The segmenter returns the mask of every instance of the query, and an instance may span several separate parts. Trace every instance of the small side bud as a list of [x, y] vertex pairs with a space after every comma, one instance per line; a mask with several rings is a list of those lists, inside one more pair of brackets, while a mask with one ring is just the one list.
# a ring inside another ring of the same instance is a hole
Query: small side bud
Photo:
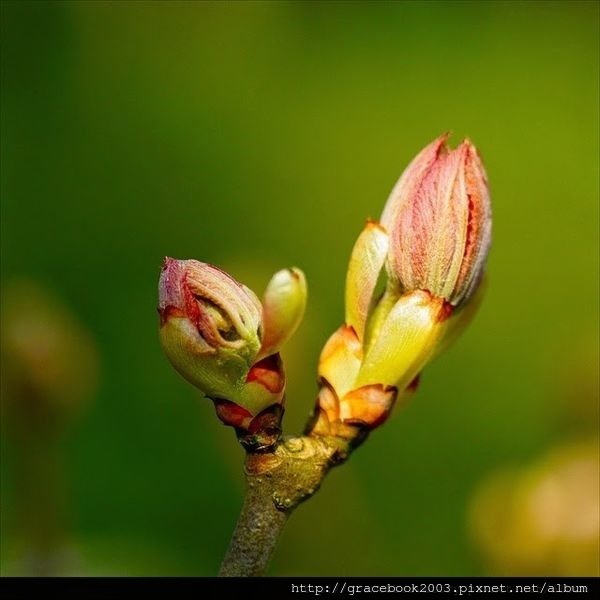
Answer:
[[214, 402], [218, 417], [224, 424], [234, 427], [241, 442], [247, 449], [263, 450], [274, 445], [280, 437], [285, 388], [285, 375], [278, 349], [293, 333], [302, 318], [306, 300], [306, 284], [303, 273], [297, 269], [282, 270], [274, 276], [266, 291], [264, 308], [252, 291], [216, 267], [193, 260], [178, 260], [167, 258], [163, 264], [159, 284], [160, 339], [167, 357], [178, 372]]
[[160, 339], [166, 355], [179, 373], [209, 397], [239, 401], [246, 379], [247, 374], [255, 359], [261, 344], [261, 306], [255, 294], [216, 267], [193, 260], [178, 260], [167, 258], [163, 264], [159, 284]]
[[279, 271], [273, 276], [268, 285], [262, 301], [264, 330], [260, 354], [261, 358], [279, 351], [294, 333], [299, 325], [304, 315], [307, 298], [307, 286], [304, 274], [300, 269], [292, 268]]

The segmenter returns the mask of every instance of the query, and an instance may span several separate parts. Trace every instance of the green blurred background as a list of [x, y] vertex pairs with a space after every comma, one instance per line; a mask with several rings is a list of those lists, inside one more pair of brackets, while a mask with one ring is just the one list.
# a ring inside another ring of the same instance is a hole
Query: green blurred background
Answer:
[[[494, 212], [494, 242], [489, 261], [489, 288], [480, 313], [459, 344], [427, 369], [414, 402], [375, 433], [346, 466], [332, 473], [317, 496], [296, 512], [286, 530], [271, 569], [274, 575], [472, 575], [495, 572], [469, 517], [476, 490], [500, 468], [532, 468], [548, 452], [577, 440], [589, 440], [597, 461], [598, 207], [598, 133], [599, 5], [595, 2], [2, 2], [2, 90], [1, 107], [2, 281], [28, 276], [55, 292], [88, 328], [98, 348], [102, 372], [93, 401], [63, 441], [69, 496], [67, 522], [85, 574], [214, 575], [226, 547], [242, 499], [241, 450], [206, 402], [170, 368], [158, 345], [156, 307], [159, 266], [164, 255], [214, 262], [261, 293], [272, 271], [295, 264], [307, 273], [311, 298], [305, 321], [284, 355], [289, 379], [286, 431], [298, 432], [314, 402], [317, 354], [327, 337], [341, 323], [345, 267], [351, 247], [367, 216], [377, 217], [394, 182], [414, 153], [446, 129], [471, 138], [482, 151], [490, 179]], [[19, 534], [14, 480], [17, 448], [2, 435], [2, 552], [4, 572], [10, 572]]]

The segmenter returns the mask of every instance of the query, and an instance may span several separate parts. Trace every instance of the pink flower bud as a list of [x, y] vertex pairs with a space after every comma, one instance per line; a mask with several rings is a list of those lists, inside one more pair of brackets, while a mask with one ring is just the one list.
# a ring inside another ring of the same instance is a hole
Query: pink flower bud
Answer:
[[214, 402], [218, 416], [222, 422], [235, 428], [242, 444], [247, 448], [264, 449], [275, 444], [281, 433], [280, 423], [283, 413], [285, 378], [283, 366], [278, 352], [280, 347], [292, 334], [298, 325], [304, 310], [306, 295], [304, 275], [297, 268], [278, 272], [268, 286], [264, 307], [253, 292], [216, 267], [194, 260], [179, 260], [165, 258], [159, 281], [160, 340], [167, 357], [178, 372]]
[[259, 346], [259, 340], [261, 320], [261, 304], [253, 292], [216, 267], [194, 260], [177, 260], [166, 257], [161, 273], [159, 284], [159, 312], [162, 322], [172, 316], [187, 318], [196, 328], [199, 335], [198, 344], [204, 347], [207, 353], [211, 353], [220, 347], [241, 349], [244, 345]]
[[470, 141], [465, 140], [454, 150], [449, 150], [445, 143], [448, 136], [446, 133], [424, 149], [407, 168], [391, 193], [383, 212], [381, 222], [391, 238], [387, 267], [390, 279], [397, 285], [401, 293], [421, 289], [446, 300], [456, 307], [471, 296], [481, 279], [491, 239], [491, 207], [485, 171], [477, 151]]
[[194, 260], [179, 260], [165, 258], [159, 281], [160, 340], [167, 356], [178, 372], [210, 398], [235, 402], [256, 414], [272, 403], [272, 399], [261, 398], [255, 402], [247, 398], [246, 382], [251, 368], [255, 362], [261, 345], [262, 317], [261, 305], [253, 292], [216, 267]]

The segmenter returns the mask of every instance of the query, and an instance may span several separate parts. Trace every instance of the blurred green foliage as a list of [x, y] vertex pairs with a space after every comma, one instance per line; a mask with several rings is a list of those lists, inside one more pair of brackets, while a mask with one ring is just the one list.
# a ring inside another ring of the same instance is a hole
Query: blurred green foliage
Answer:
[[[156, 287], [161, 257], [195, 258], [217, 264], [261, 292], [272, 271], [293, 264], [306, 270], [311, 295], [305, 323], [285, 352], [289, 383], [286, 430], [298, 431], [314, 401], [317, 356], [324, 341], [341, 321], [346, 260], [366, 217], [377, 217], [392, 185], [414, 153], [448, 128], [473, 140], [482, 152], [490, 178], [494, 211], [494, 243], [489, 262], [489, 288], [481, 312], [457, 346], [427, 369], [413, 404], [375, 433], [346, 466], [334, 472], [316, 497], [294, 515], [280, 545], [271, 574], [422, 575], [469, 575], [485, 573], [485, 565], [468, 541], [465, 512], [476, 484], [491, 471], [505, 464], [522, 464], [577, 431], [588, 418], [572, 413], [572, 389], [582, 389], [595, 404], [597, 369], [598, 293], [598, 133], [599, 5], [595, 2], [2, 2], [1, 114], [2, 280], [27, 275], [56, 291], [93, 333], [99, 348], [103, 377], [94, 405], [67, 441], [71, 526], [90, 574], [214, 575], [234, 525], [242, 495], [241, 453], [231, 432], [218, 424], [211, 406], [172, 370], [157, 342]], [[16, 533], [11, 478], [11, 445], [2, 441], [2, 543], [9, 547]]]

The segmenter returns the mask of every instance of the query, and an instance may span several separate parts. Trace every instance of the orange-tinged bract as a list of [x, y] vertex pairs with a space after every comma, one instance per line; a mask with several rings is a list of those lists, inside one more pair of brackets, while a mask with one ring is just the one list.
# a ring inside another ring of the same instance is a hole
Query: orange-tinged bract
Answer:
[[[363, 433], [381, 424], [387, 417], [397, 399], [405, 400], [416, 387], [415, 383], [423, 367], [454, 340], [470, 320], [479, 302], [481, 294], [476, 293], [481, 282], [491, 238], [491, 211], [485, 171], [475, 148], [467, 139], [451, 152], [445, 145], [448, 135], [443, 135], [419, 153], [404, 172], [390, 195], [379, 223], [368, 221], [352, 251], [346, 279], [346, 323], [330, 337], [322, 353], [319, 368], [321, 387], [311, 431], [317, 435], [334, 435], [358, 440]], [[384, 293], [376, 295], [377, 283], [384, 266], [387, 278]]]

